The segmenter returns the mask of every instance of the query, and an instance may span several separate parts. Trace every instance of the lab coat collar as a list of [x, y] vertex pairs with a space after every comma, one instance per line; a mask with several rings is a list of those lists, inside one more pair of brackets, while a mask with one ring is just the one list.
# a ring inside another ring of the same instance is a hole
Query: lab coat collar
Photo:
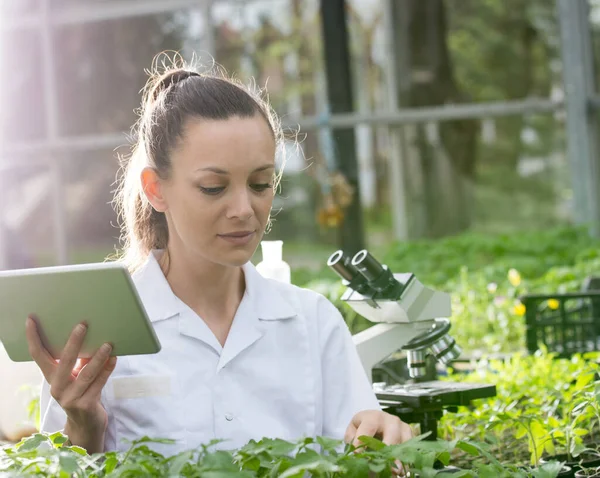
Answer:
[[293, 318], [297, 315], [295, 309], [289, 302], [289, 295], [284, 292], [282, 285], [265, 278], [260, 274], [252, 263], [249, 262], [243, 266], [246, 283], [246, 293], [253, 308], [255, 316], [261, 320], [268, 321]]
[[[171, 318], [182, 313], [186, 310], [186, 305], [175, 296], [163, 273], [158, 261], [163, 251], [153, 250], [149, 255], [145, 264], [132, 275], [138, 292], [151, 322], [155, 322]], [[248, 262], [243, 267], [246, 284], [246, 289], [243, 301], [244, 310], [240, 311], [245, 315], [249, 315], [255, 320], [269, 321], [292, 318], [296, 316], [295, 308], [288, 302], [288, 297], [283, 291], [281, 285], [261, 276], [252, 263]]]
[[175, 295], [166, 279], [158, 262], [163, 252], [159, 250], [152, 250], [143, 266], [132, 275], [136, 288], [151, 322], [155, 322], [171, 318], [181, 313], [184, 309], [184, 305]]

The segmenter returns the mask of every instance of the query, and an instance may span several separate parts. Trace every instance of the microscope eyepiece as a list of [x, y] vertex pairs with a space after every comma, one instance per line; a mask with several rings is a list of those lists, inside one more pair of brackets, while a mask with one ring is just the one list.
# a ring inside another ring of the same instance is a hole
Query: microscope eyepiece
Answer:
[[345, 256], [343, 250], [338, 250], [330, 256], [326, 264], [333, 269], [341, 278], [349, 282], [351, 282], [356, 276], [360, 274], [356, 267], [350, 263], [349, 257]]
[[357, 268], [368, 281], [376, 281], [385, 271], [384, 267], [366, 250], [362, 250], [356, 254], [352, 259], [351, 264]]

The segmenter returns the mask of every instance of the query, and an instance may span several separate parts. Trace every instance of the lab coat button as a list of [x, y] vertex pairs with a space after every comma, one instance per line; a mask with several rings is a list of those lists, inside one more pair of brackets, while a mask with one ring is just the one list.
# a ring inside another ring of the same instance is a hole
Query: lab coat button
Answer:
[[225, 415], [225, 419], [228, 421], [232, 421], [234, 417], [233, 416], [233, 415], [228, 413], [226, 414]]

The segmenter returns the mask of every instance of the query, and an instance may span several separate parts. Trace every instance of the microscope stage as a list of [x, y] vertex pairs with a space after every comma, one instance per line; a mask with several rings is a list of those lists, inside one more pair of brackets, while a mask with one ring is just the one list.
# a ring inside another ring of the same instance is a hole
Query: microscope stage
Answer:
[[496, 395], [496, 385], [466, 383], [443, 381], [429, 381], [410, 384], [397, 384], [391, 385], [379, 383], [375, 383], [373, 387], [377, 397], [383, 406], [396, 406], [404, 404], [409, 407], [421, 409], [428, 408], [466, 406], [473, 400], [492, 397]]

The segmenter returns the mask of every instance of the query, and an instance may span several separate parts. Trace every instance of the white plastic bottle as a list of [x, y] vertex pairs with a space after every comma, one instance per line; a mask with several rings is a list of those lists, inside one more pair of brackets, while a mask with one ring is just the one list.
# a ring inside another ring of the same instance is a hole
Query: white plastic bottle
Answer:
[[286, 283], [291, 283], [291, 270], [289, 265], [282, 258], [282, 253], [283, 241], [279, 240], [272, 241], [261, 241], [262, 255], [262, 260], [256, 267], [260, 274], [264, 277], [274, 279]]

